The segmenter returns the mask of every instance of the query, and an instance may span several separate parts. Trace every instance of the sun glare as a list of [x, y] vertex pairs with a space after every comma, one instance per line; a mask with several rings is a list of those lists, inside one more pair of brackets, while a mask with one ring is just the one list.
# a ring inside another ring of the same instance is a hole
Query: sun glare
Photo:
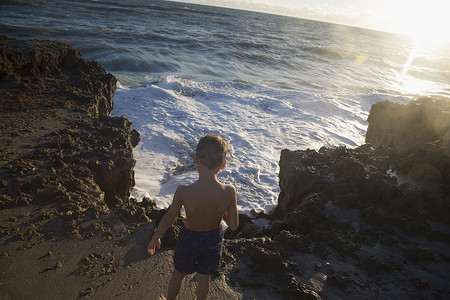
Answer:
[[406, 1], [402, 0], [393, 2], [393, 6], [390, 13], [390, 17], [394, 26], [393, 30], [399, 33], [409, 35], [421, 42], [441, 43], [446, 42], [450, 42], [450, 19], [448, 16], [450, 9], [450, 1], [442, 0], [414, 1]]

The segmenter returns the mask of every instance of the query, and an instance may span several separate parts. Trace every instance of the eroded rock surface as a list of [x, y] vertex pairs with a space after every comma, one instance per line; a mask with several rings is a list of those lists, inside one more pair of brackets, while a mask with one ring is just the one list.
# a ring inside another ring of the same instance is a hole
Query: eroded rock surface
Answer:
[[369, 125], [366, 137], [366, 142], [376, 146], [383, 145], [389, 147], [389, 155], [393, 158], [391, 162], [396, 170], [411, 181], [442, 187], [447, 195], [450, 194], [450, 165], [449, 161], [450, 151], [450, 102], [444, 101], [437, 101], [427, 98], [422, 98], [405, 105], [398, 104], [386, 101], [374, 104], [369, 115]]
[[[240, 218], [241, 224], [236, 232], [227, 232], [225, 261], [234, 265], [237, 270], [231, 270], [231, 276], [238, 286], [240, 282], [257, 289], [271, 286], [284, 296], [295, 298], [329, 298], [406, 298], [410, 297], [445, 298], [450, 296], [450, 291], [446, 283], [450, 278], [450, 261], [447, 253], [450, 249], [450, 204], [449, 181], [450, 161], [448, 144], [449, 130], [449, 104], [424, 99], [405, 105], [383, 102], [374, 105], [370, 114], [367, 141], [373, 143], [350, 149], [343, 147], [293, 151], [285, 150], [281, 151], [279, 180], [280, 192], [277, 205], [271, 215], [256, 214], [256, 219], [262, 217], [270, 220], [269, 226], [257, 226], [257, 220], [244, 216]], [[245, 281], [245, 276], [250, 276], [250, 281]]]
[[[131, 121], [124, 117], [110, 117], [116, 85], [116, 78], [105, 71], [99, 63], [84, 60], [76, 50], [67, 45], [55, 41], [19, 40], [0, 37], [0, 114], [1, 118], [0, 155], [0, 206], [4, 211], [22, 206], [42, 211], [41, 217], [33, 222], [35, 232], [62, 237], [66, 235], [80, 236], [80, 227], [83, 223], [109, 213], [111, 209], [118, 210], [129, 202], [131, 189], [134, 184], [134, 164], [132, 149], [139, 141], [139, 134], [131, 128]], [[16, 230], [10, 223], [2, 232], [10, 232]]]
[[92, 117], [107, 116], [113, 108], [113, 97], [116, 87], [116, 80], [114, 76], [105, 72], [102, 66], [97, 62], [83, 60], [79, 52], [70, 46], [54, 41], [22, 40], [11, 39], [3, 36], [0, 40], [0, 87], [2, 91], [2, 108], [11, 111], [29, 111], [55, 108], [55, 107], [81, 110]]

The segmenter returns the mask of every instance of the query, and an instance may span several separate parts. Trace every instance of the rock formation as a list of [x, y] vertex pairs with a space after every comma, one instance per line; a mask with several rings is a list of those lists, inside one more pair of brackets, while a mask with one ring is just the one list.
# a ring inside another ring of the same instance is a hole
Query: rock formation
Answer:
[[383, 145], [393, 148], [398, 152], [409, 152], [414, 149], [423, 147], [424, 144], [440, 141], [440, 148], [450, 156], [449, 138], [450, 140], [450, 103], [443, 101], [434, 101], [429, 98], [422, 98], [404, 105], [387, 101], [379, 102], [372, 106], [368, 120], [369, 124], [366, 136], [366, 143], [376, 146]]
[[19, 40], [12, 39], [2, 36], [0, 40], [0, 88], [4, 91], [17, 94], [5, 99], [8, 103], [7, 109], [29, 110], [33, 108], [52, 108], [57, 107], [82, 110], [92, 117], [108, 116], [113, 108], [113, 97], [116, 87], [116, 80], [114, 76], [105, 72], [101, 65], [97, 62], [84, 60], [78, 51], [67, 45], [55, 41]]
[[393, 103], [386, 101], [377, 103], [372, 106], [368, 120], [369, 124], [365, 141], [375, 146], [382, 145], [389, 147], [389, 155], [393, 158], [391, 162], [397, 170], [409, 180], [415, 182], [430, 185], [440, 186], [446, 194], [450, 194], [450, 166], [449, 162], [450, 150], [450, 102], [442, 101], [434, 101], [428, 98], [422, 98], [405, 105]]
[[[301, 267], [308, 269], [314, 263], [313, 273], [321, 274], [324, 290], [336, 297], [347, 297], [348, 291], [360, 296], [365, 294], [364, 288], [373, 287], [380, 298], [396, 294], [400, 298], [412, 295], [424, 297], [449, 297], [450, 291], [440, 278], [449, 278], [446, 271], [450, 266], [450, 259], [446, 253], [450, 248], [450, 202], [449, 183], [450, 160], [448, 144], [449, 130], [449, 103], [424, 99], [405, 105], [383, 102], [374, 105], [369, 115], [369, 128], [366, 141], [371, 143], [352, 149], [343, 147], [293, 151], [284, 149], [281, 153], [279, 178], [280, 190], [278, 204], [271, 215], [257, 214], [256, 218], [263, 217], [272, 220], [267, 227], [256, 226], [251, 218], [240, 216], [241, 224], [236, 232], [227, 232], [229, 252], [226, 258], [229, 262], [250, 260], [251, 266], [245, 274], [257, 274], [268, 270], [285, 276], [275, 275], [273, 279], [278, 280], [281, 294], [302, 298], [319, 297], [311, 284], [306, 284], [311, 277], [311, 272], [304, 274]], [[248, 284], [262, 287], [268, 285], [267, 281], [261, 279]], [[244, 280], [241, 271], [230, 276], [238, 282]], [[393, 284], [397, 278], [402, 278], [402, 286]], [[312, 260], [309, 264], [303, 259]], [[400, 288], [405, 292], [396, 292]]]
[[[1, 117], [0, 158], [0, 205], [3, 209], [34, 205], [45, 211], [43, 219], [33, 225], [45, 234], [55, 234], [59, 231], [79, 236], [79, 225], [86, 220], [95, 219], [101, 214], [106, 214], [112, 209], [119, 209], [129, 201], [131, 189], [134, 184], [134, 164], [132, 149], [139, 141], [139, 134], [131, 128], [131, 122], [125, 117], [108, 117], [113, 107], [113, 97], [116, 86], [116, 80], [114, 76], [105, 72], [99, 63], [82, 59], [79, 52], [67, 45], [52, 41], [25, 40], [24, 41], [0, 37], [0, 113]], [[63, 224], [61, 230], [54, 224]]]

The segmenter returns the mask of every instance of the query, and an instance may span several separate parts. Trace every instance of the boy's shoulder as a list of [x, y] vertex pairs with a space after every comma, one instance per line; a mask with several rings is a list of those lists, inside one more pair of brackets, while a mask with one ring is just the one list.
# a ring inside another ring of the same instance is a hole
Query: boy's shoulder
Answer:
[[230, 184], [222, 184], [223, 188], [226, 189], [235, 190], [235, 189], [234, 185]]
[[178, 192], [178, 193], [186, 191], [190, 186], [191, 185], [186, 184], [182, 184], [180, 185], [179, 185], [176, 192]]
[[[196, 186], [195, 182], [194, 184], [189, 184], [191, 185], [185, 184], [179, 185], [177, 189], [177, 193], [185, 193], [189, 191], [195, 191]], [[235, 187], [231, 184], [226, 184], [220, 183], [220, 187], [217, 187], [227, 193], [235, 193], [236, 191]]]
[[222, 187], [225, 193], [231, 195], [232, 197], [235, 193], [236, 195], [236, 190], [234, 186], [231, 184], [222, 184]]

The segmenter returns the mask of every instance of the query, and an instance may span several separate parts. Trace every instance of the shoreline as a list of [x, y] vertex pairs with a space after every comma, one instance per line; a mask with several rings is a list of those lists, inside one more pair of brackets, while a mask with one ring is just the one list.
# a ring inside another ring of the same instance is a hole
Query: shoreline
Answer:
[[[151, 258], [145, 251], [153, 229], [166, 211], [157, 209], [155, 201], [145, 198], [140, 202], [129, 197], [134, 181], [133, 147], [139, 143], [139, 133], [131, 129], [131, 122], [125, 117], [109, 117], [115, 86], [115, 77], [105, 72], [99, 63], [84, 61], [75, 49], [53, 41], [20, 41], [2, 37], [0, 41], [0, 63], [8, 62], [0, 79], [0, 114], [2, 118], [0, 144], [0, 299], [116, 298], [120, 299], [157, 297], [166, 290], [172, 268], [173, 247], [183, 218], [178, 218], [163, 238], [163, 249]], [[405, 106], [384, 102], [372, 106], [366, 144], [351, 150], [343, 147], [298, 151], [283, 150], [280, 159], [280, 193], [276, 210], [272, 214], [256, 213], [251, 217], [241, 214], [238, 231], [225, 233], [223, 260], [213, 277], [209, 299], [287, 299], [291, 298], [326, 299], [404, 297], [449, 298], [450, 263], [449, 182], [449, 104], [424, 99]], [[188, 276], [179, 299], [191, 299], [195, 292], [195, 282]], [[399, 184], [388, 170], [397, 172], [418, 184]], [[259, 227], [253, 219], [268, 218], [269, 226]], [[438, 126], [428, 120], [443, 120]]]

